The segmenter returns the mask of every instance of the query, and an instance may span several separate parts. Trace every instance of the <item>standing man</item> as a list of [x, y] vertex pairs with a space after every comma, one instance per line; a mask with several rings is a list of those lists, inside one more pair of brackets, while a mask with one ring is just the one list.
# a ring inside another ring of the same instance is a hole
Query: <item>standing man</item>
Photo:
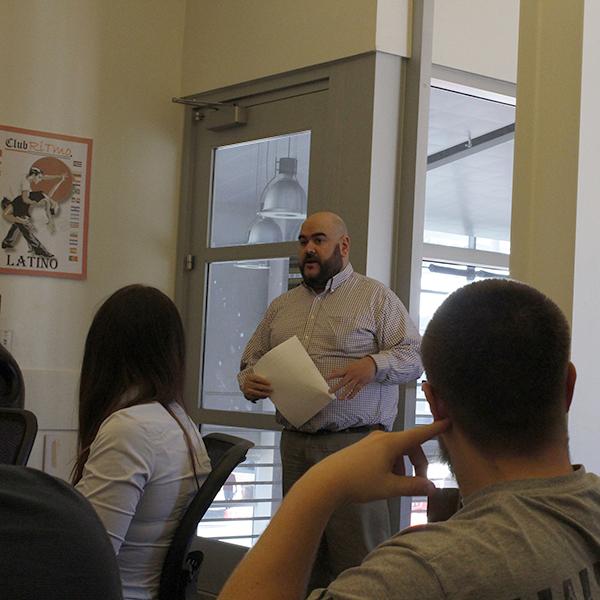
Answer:
[[[358, 441], [374, 430], [391, 431], [398, 407], [398, 385], [415, 380], [422, 372], [419, 350], [419, 335], [399, 297], [381, 283], [354, 272], [349, 260], [350, 238], [344, 221], [333, 212], [320, 212], [312, 215], [303, 223], [299, 237], [299, 259], [303, 283], [273, 301], [244, 351], [238, 380], [244, 396], [252, 402], [269, 396], [273, 392], [270, 382], [253, 372], [253, 366], [267, 351], [293, 336], [297, 336], [321, 373], [331, 384], [330, 390], [337, 398], [299, 428], [295, 428], [278, 412], [277, 419], [284, 427], [281, 439], [281, 452], [284, 494], [312, 466], [331, 454]], [[323, 534], [309, 588], [326, 585], [345, 569], [358, 565], [369, 552], [391, 535], [387, 501], [382, 500], [364, 504], [349, 504], [338, 509], [331, 518]]]

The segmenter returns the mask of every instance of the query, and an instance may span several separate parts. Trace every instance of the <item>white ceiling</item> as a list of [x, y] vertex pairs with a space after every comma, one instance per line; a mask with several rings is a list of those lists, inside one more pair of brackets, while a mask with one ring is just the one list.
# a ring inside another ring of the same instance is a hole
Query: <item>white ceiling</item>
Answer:
[[[425, 230], [508, 241], [510, 237], [513, 148], [512, 140], [427, 171]], [[514, 106], [438, 88], [431, 88], [428, 155], [513, 123], [515, 118]]]

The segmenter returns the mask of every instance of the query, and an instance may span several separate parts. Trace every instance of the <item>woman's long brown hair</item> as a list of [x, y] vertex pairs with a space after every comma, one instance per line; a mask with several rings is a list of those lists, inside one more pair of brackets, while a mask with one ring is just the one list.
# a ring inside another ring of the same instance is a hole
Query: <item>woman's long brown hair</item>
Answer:
[[[183, 327], [177, 308], [167, 296], [155, 288], [136, 284], [122, 288], [107, 299], [96, 313], [86, 339], [79, 388], [79, 415], [78, 456], [72, 472], [72, 481], [74, 485], [81, 479], [91, 446], [103, 421], [118, 409], [154, 401], [162, 404], [174, 418], [182, 429], [195, 473], [196, 467], [191, 441], [186, 430], [168, 407], [171, 402], [176, 401], [183, 407], [183, 392], [185, 369], [185, 343]], [[124, 394], [132, 394], [127, 399], [123, 404]]]

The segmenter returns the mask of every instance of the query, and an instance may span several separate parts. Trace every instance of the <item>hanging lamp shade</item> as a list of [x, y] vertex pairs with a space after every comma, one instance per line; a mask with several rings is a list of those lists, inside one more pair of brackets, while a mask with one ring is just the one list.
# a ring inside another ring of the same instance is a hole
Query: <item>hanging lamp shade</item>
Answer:
[[259, 216], [252, 224], [249, 230], [247, 245], [256, 244], [283, 242], [283, 235], [281, 229], [273, 219], [268, 217]]
[[302, 219], [306, 217], [306, 193], [296, 178], [297, 168], [297, 158], [286, 157], [278, 160], [278, 172], [267, 184], [262, 192], [260, 200], [261, 208], [258, 214], [262, 216], [283, 219]]
[[[254, 244], [275, 243], [283, 241], [283, 234], [278, 224], [272, 219], [268, 217], [263, 217], [259, 215], [254, 221], [250, 227], [249, 231], [247, 244], [250, 245]], [[264, 270], [270, 268], [269, 260], [253, 260], [249, 261], [236, 261], [235, 266], [239, 268], [246, 269]]]

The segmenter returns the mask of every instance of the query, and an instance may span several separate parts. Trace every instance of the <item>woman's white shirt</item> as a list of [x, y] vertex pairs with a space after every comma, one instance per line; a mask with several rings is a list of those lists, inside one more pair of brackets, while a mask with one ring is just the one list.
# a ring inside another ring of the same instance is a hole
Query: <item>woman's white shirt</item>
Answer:
[[[197, 490], [190, 456], [184, 435], [179, 425], [161, 404], [153, 402], [122, 409], [114, 413], [103, 422], [93, 443], [82, 476], [76, 487], [91, 502], [107, 530], [117, 556], [123, 587], [124, 600], [157, 598], [161, 570], [166, 553], [179, 521]], [[196, 470], [200, 485], [212, 468], [197, 427], [177, 403], [172, 403], [170, 407], [188, 433], [194, 449], [196, 459]]]

